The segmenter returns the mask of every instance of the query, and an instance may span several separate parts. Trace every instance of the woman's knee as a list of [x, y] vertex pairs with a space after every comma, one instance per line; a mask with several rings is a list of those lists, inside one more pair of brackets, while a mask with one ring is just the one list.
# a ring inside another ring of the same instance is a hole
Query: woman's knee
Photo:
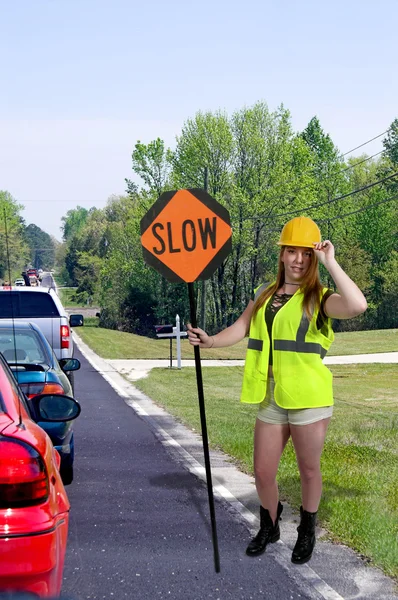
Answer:
[[318, 465], [301, 465], [299, 466], [300, 474], [302, 480], [309, 483], [310, 482], [322, 478], [320, 467], [319, 463]]
[[254, 468], [254, 472], [256, 483], [261, 485], [263, 487], [269, 487], [273, 486], [276, 482], [276, 470], [273, 468], [271, 468], [267, 465], [259, 465], [255, 463]]

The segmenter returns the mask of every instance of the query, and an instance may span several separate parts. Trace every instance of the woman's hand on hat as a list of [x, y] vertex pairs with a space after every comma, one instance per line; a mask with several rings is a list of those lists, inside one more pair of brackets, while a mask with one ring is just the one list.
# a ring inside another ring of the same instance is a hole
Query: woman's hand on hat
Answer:
[[187, 325], [187, 331], [188, 339], [191, 345], [195, 346], [199, 346], [201, 348], [211, 348], [214, 342], [213, 337], [208, 335], [205, 331], [200, 328], [193, 328], [189, 322]]
[[314, 252], [318, 259], [322, 264], [326, 266], [328, 262], [335, 259], [335, 254], [334, 247], [330, 240], [326, 240], [318, 243], [314, 243]]

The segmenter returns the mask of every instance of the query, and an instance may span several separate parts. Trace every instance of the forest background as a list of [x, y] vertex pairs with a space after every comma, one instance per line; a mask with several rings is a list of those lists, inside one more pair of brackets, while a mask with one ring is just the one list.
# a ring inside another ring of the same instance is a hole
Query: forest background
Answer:
[[[154, 337], [154, 324], [173, 322], [178, 312], [183, 322], [190, 318], [186, 284], [170, 284], [159, 274], [144, 264], [140, 242], [140, 220], [163, 191], [184, 188], [202, 188], [206, 185], [209, 193], [229, 210], [233, 233], [233, 250], [209, 281], [196, 284], [201, 325], [211, 334], [231, 324], [243, 310], [257, 285], [274, 277], [279, 249], [276, 243], [284, 223], [295, 216], [306, 215], [315, 220], [321, 229], [323, 239], [331, 239], [335, 246], [337, 261], [365, 293], [369, 307], [365, 314], [353, 320], [334, 322], [335, 331], [398, 328], [398, 210], [398, 118], [382, 134], [383, 150], [373, 155], [347, 156], [362, 146], [342, 154], [315, 116], [301, 133], [293, 131], [290, 112], [282, 105], [272, 112], [263, 101], [251, 107], [245, 107], [230, 116], [222, 112], [200, 112], [185, 122], [172, 150], [159, 138], [147, 144], [136, 141], [132, 154], [132, 169], [136, 180], [126, 177], [126, 195], [111, 197], [104, 209], [77, 206], [62, 217], [63, 242], [59, 243], [34, 224], [26, 226], [20, 215], [22, 208], [9, 192], [0, 192], [0, 278], [6, 280], [18, 276], [26, 266], [47, 269], [55, 267], [63, 284], [76, 288], [74, 301], [101, 307], [100, 326]], [[327, 272], [320, 268], [324, 285], [335, 287]]]

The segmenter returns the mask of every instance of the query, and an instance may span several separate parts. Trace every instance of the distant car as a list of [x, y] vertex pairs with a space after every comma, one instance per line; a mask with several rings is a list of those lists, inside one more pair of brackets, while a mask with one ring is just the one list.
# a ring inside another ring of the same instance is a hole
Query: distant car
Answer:
[[[5, 592], [23, 592], [39, 597], [59, 597], [61, 587], [68, 532], [70, 504], [59, 471], [60, 457], [44, 430], [34, 422], [33, 415], [4, 358], [0, 355], [0, 527], [0, 591]], [[76, 401], [65, 396], [43, 395], [33, 399], [35, 413], [43, 422], [70, 421], [78, 416], [81, 408]]]
[[19, 278], [15, 280], [14, 285], [17, 286], [25, 286], [25, 283], [24, 279], [20, 278]]
[[[34, 324], [22, 321], [0, 320], [0, 350], [13, 372], [15, 377], [26, 396], [29, 400], [40, 394], [58, 394], [73, 396], [71, 384], [64, 370], [74, 371], [80, 368], [80, 362], [76, 359], [61, 359], [59, 363], [47, 340], [39, 328]], [[45, 423], [38, 423], [47, 432], [61, 457], [60, 472], [65, 485], [70, 484], [73, 480], [74, 446], [73, 422]]]
[[37, 287], [39, 284], [38, 278], [34, 275], [29, 275], [29, 278], [30, 286], [35, 287]]

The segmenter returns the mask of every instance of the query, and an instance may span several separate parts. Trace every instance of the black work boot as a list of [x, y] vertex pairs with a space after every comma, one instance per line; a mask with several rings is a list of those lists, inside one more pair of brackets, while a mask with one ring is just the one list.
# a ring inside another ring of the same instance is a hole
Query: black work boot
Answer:
[[273, 523], [268, 510], [260, 506], [260, 530], [249, 544], [246, 550], [246, 554], [249, 556], [258, 556], [264, 552], [268, 543], [274, 543], [280, 539], [280, 535], [279, 522], [281, 514], [283, 510], [283, 505], [278, 501], [277, 516], [276, 521]]
[[300, 524], [297, 529], [298, 533], [298, 538], [292, 553], [292, 563], [301, 564], [308, 562], [311, 558], [315, 544], [315, 533], [317, 512], [313, 512], [313, 513], [305, 511], [301, 505], [300, 510], [301, 517]]

